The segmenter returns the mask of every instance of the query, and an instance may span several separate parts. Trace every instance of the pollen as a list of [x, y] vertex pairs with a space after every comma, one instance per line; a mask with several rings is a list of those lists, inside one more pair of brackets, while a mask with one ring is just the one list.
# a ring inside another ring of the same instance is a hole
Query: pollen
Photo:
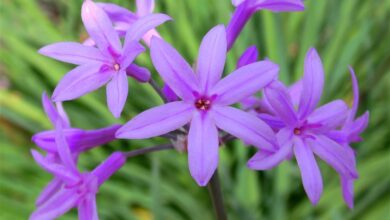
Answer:
[[114, 69], [115, 71], [119, 71], [120, 69], [120, 65], [117, 63], [114, 64]]
[[211, 101], [209, 99], [205, 98], [200, 98], [195, 101], [195, 107], [200, 110], [205, 111], [205, 110], [209, 110], [211, 106]]
[[293, 132], [294, 132], [295, 135], [300, 135], [302, 132], [300, 128], [295, 128]]

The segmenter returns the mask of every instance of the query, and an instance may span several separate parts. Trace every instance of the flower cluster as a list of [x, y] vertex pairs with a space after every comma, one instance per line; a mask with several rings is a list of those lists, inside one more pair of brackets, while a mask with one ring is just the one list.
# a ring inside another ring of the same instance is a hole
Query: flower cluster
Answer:
[[[349, 207], [353, 208], [353, 183], [358, 177], [354, 150], [350, 147], [351, 143], [361, 141], [360, 135], [368, 124], [368, 112], [356, 119], [359, 97], [357, 80], [351, 67], [354, 100], [351, 108], [342, 100], [335, 100], [317, 108], [324, 86], [324, 73], [321, 60], [315, 49], [309, 49], [305, 60], [303, 78], [289, 87], [278, 80], [279, 66], [269, 60], [258, 60], [257, 48], [253, 45], [245, 51], [237, 62], [237, 69], [223, 78], [226, 56], [247, 21], [257, 10], [284, 11], [295, 11], [304, 10], [304, 4], [299, 0], [232, 0], [236, 8], [226, 29], [223, 25], [217, 25], [206, 34], [201, 43], [196, 64], [191, 66], [157, 31], [156, 27], [171, 19], [168, 15], [154, 13], [154, 0], [136, 0], [138, 12], [134, 13], [112, 3], [96, 3], [91, 0], [84, 0], [80, 14], [89, 38], [82, 43], [70, 42], [55, 43], [42, 48], [39, 52], [44, 55], [77, 66], [63, 77], [56, 87], [51, 98], [44, 93], [42, 97], [43, 108], [55, 129], [41, 132], [33, 136], [32, 141], [46, 152], [45, 156], [32, 149], [32, 154], [37, 163], [54, 177], [36, 201], [37, 209], [29, 219], [53, 219], [62, 215], [72, 208], [78, 207], [80, 220], [98, 219], [95, 198], [99, 188], [110, 176], [123, 166], [127, 158], [141, 153], [115, 152], [91, 172], [80, 172], [77, 168], [78, 156], [84, 152], [117, 139], [143, 139], [161, 136], [170, 138], [175, 148], [187, 152], [190, 174], [199, 186], [206, 186], [218, 167], [218, 149], [224, 142], [237, 138], [259, 150], [248, 162], [248, 168], [256, 170], [270, 169], [295, 155], [301, 174], [304, 188], [313, 205], [319, 201], [322, 191], [322, 179], [314, 154], [329, 164], [340, 176], [344, 199]], [[142, 112], [123, 125], [116, 125], [94, 130], [85, 130], [71, 127], [68, 117], [62, 107], [62, 102], [75, 99], [106, 85], [107, 101], [108, 108], [114, 117], [120, 117], [128, 96], [128, 76], [142, 83], [150, 83], [166, 103]], [[160, 89], [152, 78], [149, 70], [134, 63], [136, 57], [146, 50], [142, 43], [150, 48], [150, 55], [153, 65], [166, 85]], [[242, 108], [232, 107], [235, 103], [241, 103]], [[260, 91], [264, 92], [261, 99], [257, 96]], [[164, 147], [153, 150], [169, 148]]]

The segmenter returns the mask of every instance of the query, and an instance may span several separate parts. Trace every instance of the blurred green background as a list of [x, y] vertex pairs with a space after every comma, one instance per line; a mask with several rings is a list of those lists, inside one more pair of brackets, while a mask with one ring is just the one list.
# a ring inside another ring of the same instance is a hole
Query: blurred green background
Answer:
[[[390, 213], [390, 127], [390, 52], [390, 1], [382, 0], [307, 0], [305, 12], [273, 14], [268, 12], [257, 13], [246, 27], [228, 57], [226, 73], [234, 69], [236, 60], [246, 47], [255, 44], [259, 47], [262, 58], [268, 57], [281, 65], [281, 78], [288, 84], [302, 76], [304, 55], [309, 47], [315, 46], [322, 57], [326, 73], [326, 89], [322, 103], [339, 97], [350, 103], [352, 98], [350, 78], [346, 67], [350, 64], [354, 67], [359, 79], [361, 100], [359, 114], [368, 109], [371, 115], [369, 127], [363, 135], [364, 142], [352, 145], [357, 151], [358, 168], [360, 176], [355, 185], [355, 210], [348, 210], [342, 199], [338, 174], [320, 161], [324, 184], [324, 194], [317, 207], [311, 205], [302, 188], [299, 171], [294, 161], [285, 162], [276, 169], [266, 172], [254, 172], [245, 167], [246, 160], [254, 153], [253, 149], [243, 147], [241, 142], [237, 141], [220, 150], [220, 163], [219, 168], [226, 208], [231, 219], [389, 219]], [[80, 41], [86, 37], [80, 18], [81, 0], [0, 0], [1, 51], [0, 80], [0, 136], [1, 140], [0, 177], [0, 219], [26, 219], [33, 210], [35, 198], [51, 177], [35, 164], [29, 152], [34, 146], [30, 140], [33, 133], [52, 128], [41, 107], [40, 97], [43, 91], [52, 92], [55, 85], [72, 66], [61, 63], [39, 55], [36, 50], [44, 45], [60, 41]], [[186, 155], [171, 151], [157, 153], [132, 159], [102, 187], [98, 197], [99, 216], [103, 219], [187, 219], [204, 220], [213, 219], [213, 212], [206, 188], [199, 188], [189, 175]], [[198, 47], [203, 35], [214, 25], [227, 22], [233, 9], [230, 0], [157, 0], [156, 11], [166, 13], [176, 20], [161, 26], [159, 30], [166, 40], [172, 43], [191, 63], [196, 59]], [[127, 121], [141, 111], [162, 103], [148, 84], [138, 84], [130, 79], [131, 86], [128, 101], [122, 118], [116, 121], [106, 109], [104, 88], [65, 105], [73, 126], [88, 129], [96, 128]], [[93, 168], [111, 152], [150, 146], [166, 141], [157, 138], [143, 141], [118, 140], [81, 156], [80, 168], [84, 170]], [[137, 62], [150, 68], [155, 79], [159, 80], [147, 54], [140, 56]], [[112, 0], [112, 2], [134, 9], [134, 0]], [[78, 214], [74, 211], [60, 219], [75, 219]]]

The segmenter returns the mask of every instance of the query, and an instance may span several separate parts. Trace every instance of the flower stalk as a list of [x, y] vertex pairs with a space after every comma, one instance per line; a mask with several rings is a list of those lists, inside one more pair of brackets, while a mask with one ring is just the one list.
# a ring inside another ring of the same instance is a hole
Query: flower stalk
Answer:
[[157, 93], [160, 96], [164, 103], [167, 103], [168, 102], [167, 99], [164, 94], [162, 90], [159, 86], [156, 81], [151, 78], [150, 77], [149, 83], [152, 87]]
[[221, 190], [220, 182], [219, 181], [218, 171], [217, 169], [209, 182], [207, 186], [208, 188], [209, 195], [211, 198], [215, 212], [216, 218], [218, 220], [227, 220], [227, 216], [224, 208], [223, 199], [222, 195]]
[[138, 149], [130, 151], [124, 153], [124, 156], [128, 158], [137, 156], [141, 155], [158, 151], [173, 149], [174, 149], [172, 145], [170, 144], [162, 144], [164, 145], [159, 145], [152, 147]]

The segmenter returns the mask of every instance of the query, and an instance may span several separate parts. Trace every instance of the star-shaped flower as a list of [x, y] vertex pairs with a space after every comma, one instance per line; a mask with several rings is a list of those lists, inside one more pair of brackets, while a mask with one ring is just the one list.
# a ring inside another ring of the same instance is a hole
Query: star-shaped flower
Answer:
[[247, 143], [272, 152], [276, 149], [276, 141], [273, 131], [264, 122], [252, 115], [243, 111], [229, 106], [238, 102], [243, 98], [253, 94], [276, 78], [279, 70], [278, 66], [269, 61], [257, 62], [240, 68], [221, 80], [226, 58], [226, 33], [224, 26], [220, 25], [210, 30], [203, 39], [201, 44], [195, 73], [189, 64], [181, 57], [177, 51], [160, 38], [153, 38], [151, 45], [151, 56], [154, 65], [167, 85], [183, 100], [173, 102], [147, 110], [134, 118], [117, 131], [117, 138], [140, 139], [148, 138], [164, 134], [179, 128], [190, 122], [188, 138], [188, 156], [190, 173], [200, 186], [206, 185], [217, 167], [218, 163], [218, 128], [223, 130], [243, 140]]
[[57, 86], [52, 97], [55, 102], [75, 99], [85, 94], [95, 90], [106, 84], [107, 84], [107, 101], [109, 109], [115, 117], [119, 117], [123, 109], [128, 93], [128, 84], [126, 70], [132, 63], [137, 56], [144, 51], [144, 47], [138, 42], [145, 33], [156, 26], [170, 19], [168, 16], [161, 14], [155, 14], [143, 17], [135, 22], [127, 32], [124, 43], [123, 48], [118, 34], [114, 29], [106, 13], [91, 0], [87, 0], [83, 2], [82, 11], [82, 19], [86, 29], [91, 38], [96, 42], [97, 48], [83, 45], [78, 43], [67, 42], [63, 43], [58, 43], [44, 47], [39, 52], [44, 55], [66, 62], [78, 65], [80, 65], [68, 73], [67, 73]]
[[277, 80], [265, 88], [265, 97], [276, 116], [283, 121], [284, 127], [279, 130], [277, 137], [280, 148], [276, 153], [267, 152], [267, 150], [261, 150], [252, 157], [247, 165], [252, 169], [261, 170], [270, 169], [284, 160], [290, 158], [294, 154], [298, 163], [301, 173], [304, 188], [310, 199], [313, 204], [317, 204], [321, 196], [323, 188], [321, 174], [314, 156], [315, 154], [325, 161], [337, 171], [343, 178], [350, 179], [354, 179], [358, 177], [355, 165], [355, 158], [352, 153], [338, 142], [334, 141], [328, 133], [342, 126], [347, 117], [348, 111], [348, 107], [343, 101], [339, 100], [333, 101], [316, 109], [322, 93], [324, 81], [324, 76], [322, 63], [315, 49], [310, 49], [305, 60], [304, 76], [302, 82], [302, 90], [298, 107], [298, 110], [295, 109], [289, 92], [285, 86]]
[[[49, 119], [53, 125], [53, 127], [58, 127], [60, 122], [61, 132], [65, 139], [68, 146], [74, 162], [77, 162], [79, 154], [86, 151], [114, 140], [115, 138], [115, 132], [119, 129], [120, 125], [113, 125], [105, 128], [93, 130], [84, 130], [71, 127], [68, 117], [62, 106], [62, 103], [58, 102], [53, 105], [46, 93], [43, 93], [42, 100], [43, 107]], [[53, 163], [61, 163], [61, 159], [58, 150], [57, 138], [58, 134], [58, 129], [53, 129], [55, 130], [44, 131], [34, 135], [32, 139], [35, 144], [48, 153], [44, 159]], [[54, 177], [38, 197], [35, 205], [40, 206], [48, 200], [56, 192], [62, 187], [62, 181], [58, 178]]]
[[36, 151], [32, 149], [32, 154], [37, 163], [45, 170], [54, 175], [54, 179], [47, 185], [41, 194], [39, 202], [37, 204], [37, 208], [30, 216], [29, 220], [50, 220], [60, 217], [74, 207], [78, 207], [79, 219], [84, 220], [98, 220], [98, 215], [96, 205], [96, 196], [99, 186], [103, 184], [110, 176], [123, 166], [127, 158], [123, 154], [118, 152], [114, 153], [91, 172], [79, 172], [76, 166], [76, 163], [66, 140], [61, 126], [62, 122], [57, 120], [57, 130], [56, 141], [59, 158], [54, 160], [52, 157], [44, 157]]

